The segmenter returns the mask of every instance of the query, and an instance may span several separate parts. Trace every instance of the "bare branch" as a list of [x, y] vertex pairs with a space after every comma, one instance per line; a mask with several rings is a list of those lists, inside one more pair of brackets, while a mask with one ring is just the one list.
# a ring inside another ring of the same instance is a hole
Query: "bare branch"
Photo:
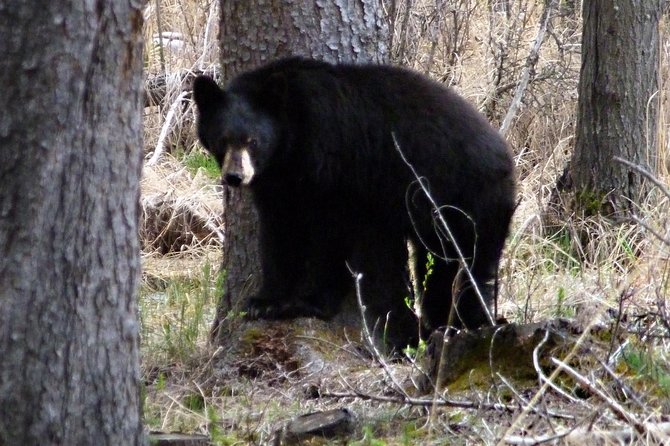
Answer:
[[555, 358], [551, 358], [552, 362], [558, 366], [558, 370], [563, 370], [576, 380], [581, 385], [589, 389], [589, 391], [598, 396], [612, 411], [619, 419], [632, 425], [638, 433], [644, 433], [645, 429], [644, 425], [635, 419], [635, 417], [631, 414], [622, 406], [611, 398], [588, 379], [579, 373], [567, 364], [566, 363]]
[[661, 190], [663, 194], [670, 198], [670, 189], [667, 188], [665, 184], [658, 179], [650, 172], [648, 170], [641, 166], [618, 156], [614, 156], [613, 160], [625, 165], [640, 174], [644, 177], [650, 181]]
[[148, 166], [152, 166], [157, 162], [165, 148], [165, 141], [169, 133], [176, 110], [181, 104], [188, 94], [188, 92], [182, 92], [171, 105], [160, 133], [156, 148], [152, 156], [146, 164]]
[[384, 371], [391, 381], [396, 391], [397, 391], [406, 399], [410, 399], [410, 397], [406, 392], [402, 385], [398, 381], [376, 346], [371, 332], [368, 326], [365, 315], [366, 307], [363, 302], [362, 297], [362, 292], [360, 283], [363, 278], [363, 274], [358, 272], [354, 272], [347, 263], [347, 267], [354, 278], [355, 282], [355, 290], [360, 313], [364, 337], [372, 353], [374, 358], [382, 367]]
[[669, 239], [657, 231], [648, 224], [638, 217], [634, 215], [630, 217], [634, 222], [642, 227], [649, 232], [660, 241], [666, 245], [670, 247], [670, 239]]
[[[613, 444], [631, 444], [636, 436], [636, 432], [632, 429], [627, 429], [608, 431], [600, 431], [588, 430], [585, 428], [580, 428], [575, 430], [567, 430], [555, 434], [538, 436], [510, 436], [505, 439], [507, 444], [524, 446], [526, 445], [553, 444], [557, 440], [564, 438], [567, 444], [583, 444], [585, 445], [598, 444], [608, 445]], [[662, 423], [644, 423], [645, 430], [651, 434], [651, 437], [659, 440], [663, 442], [657, 444], [666, 444], [670, 436], [670, 423], [664, 422]], [[658, 443], [646, 442], [644, 444], [656, 444]]]
[[545, 3], [540, 25], [531, 50], [526, 60], [525, 66], [511, 104], [504, 118], [499, 132], [505, 137], [509, 129], [512, 122], [516, 115], [526, 89], [529, 83], [531, 74], [535, 67], [539, 58], [539, 51], [543, 42], [552, 11], [555, 6], [555, 0], [551, 0]]
[[441, 211], [441, 207], [435, 202], [428, 188], [425, 183], [425, 179], [419, 175], [412, 164], [407, 159], [402, 151], [396, 138], [395, 134], [392, 134], [394, 145], [401, 157], [404, 163], [408, 166], [434, 210], [440, 223], [446, 234], [449, 241], [456, 252], [461, 269], [465, 272], [479, 300], [481, 306], [484, 310], [491, 326], [496, 325], [484, 298], [476, 282], [472, 273], [468, 267], [465, 257], [457, 241]]
[[[539, 388], [535, 394], [530, 400], [527, 406], [524, 407], [522, 413], [517, 417], [514, 420], [510, 426], [503, 435], [497, 445], [501, 446], [505, 443], [507, 438], [511, 436], [514, 431], [518, 428], [529, 413], [537, 410], [536, 407], [543, 394], [545, 393], [550, 386], [548, 382], [553, 382], [557, 377], [562, 369], [556, 368], [551, 374], [548, 379], [544, 380], [544, 384]], [[577, 340], [572, 348], [564, 358], [565, 363], [568, 363], [577, 353], [589, 335], [593, 326], [595, 325], [595, 319], [585, 329]]]
[[[519, 410], [519, 406], [499, 403], [487, 403], [475, 401], [463, 400], [453, 400], [442, 398], [437, 401], [428, 398], [396, 397], [392, 397], [384, 395], [377, 395], [363, 392], [348, 385], [352, 392], [320, 392], [319, 396], [323, 398], [346, 399], [356, 399], [389, 403], [430, 408], [434, 406], [477, 410], [500, 411], [513, 413]], [[542, 411], [536, 408], [532, 411], [545, 416], [557, 418], [574, 420], [574, 416], [569, 414], [552, 411]]]

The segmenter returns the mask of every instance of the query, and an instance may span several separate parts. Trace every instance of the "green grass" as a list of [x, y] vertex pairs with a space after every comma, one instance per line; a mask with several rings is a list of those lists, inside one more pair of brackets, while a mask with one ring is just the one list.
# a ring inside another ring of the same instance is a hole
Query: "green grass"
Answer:
[[556, 303], [553, 316], [557, 318], [571, 318], [575, 316], [575, 307], [571, 305], [566, 304], [567, 297], [566, 288], [560, 285], [557, 292]]
[[198, 172], [201, 168], [209, 178], [218, 179], [220, 176], [220, 168], [214, 157], [204, 151], [195, 149], [191, 151], [183, 156], [181, 160], [188, 170], [194, 174]]
[[644, 390], [644, 392], [656, 397], [665, 399], [670, 398], [670, 371], [669, 364], [662, 359], [659, 355], [645, 348], [638, 348], [634, 346], [629, 346], [624, 352], [622, 356], [623, 364], [627, 370], [626, 374], [631, 375], [631, 380], [639, 390]]
[[206, 343], [215, 310], [217, 298], [221, 293], [223, 283], [222, 274], [215, 274], [210, 264], [205, 264], [202, 273], [197, 278], [179, 277], [165, 281], [162, 289], [155, 289], [147, 286], [140, 290], [140, 310], [142, 346], [142, 353], [146, 363], [155, 361], [160, 364], [186, 363], [197, 352], [198, 346]]

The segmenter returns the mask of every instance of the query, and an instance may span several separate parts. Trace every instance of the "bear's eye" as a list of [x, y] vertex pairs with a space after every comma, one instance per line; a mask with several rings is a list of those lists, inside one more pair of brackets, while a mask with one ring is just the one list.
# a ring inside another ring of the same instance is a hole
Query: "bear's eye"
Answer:
[[248, 138], [247, 141], [247, 146], [249, 150], [256, 150], [258, 146], [258, 143], [256, 139], [254, 138]]

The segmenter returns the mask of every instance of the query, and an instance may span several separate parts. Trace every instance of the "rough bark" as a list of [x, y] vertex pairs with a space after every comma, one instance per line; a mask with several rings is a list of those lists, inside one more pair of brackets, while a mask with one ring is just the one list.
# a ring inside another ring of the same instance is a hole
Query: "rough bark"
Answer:
[[[297, 2], [290, 0], [231, 2], [222, 0], [220, 35], [222, 72], [224, 83], [241, 72], [254, 68], [273, 59], [290, 55], [301, 55], [334, 62], [340, 61], [357, 62], [386, 62], [388, 58], [388, 29], [382, 14], [381, 3], [377, 0], [348, 0], [324, 1], [316, 0]], [[243, 189], [226, 188], [224, 192], [224, 222], [225, 232], [223, 269], [226, 273], [226, 290], [218, 307], [213, 334], [219, 337], [219, 342], [225, 342], [224, 330], [219, 330], [224, 319], [231, 309], [239, 308], [244, 299], [255, 293], [260, 285], [261, 275], [258, 240], [258, 217], [251, 201], [250, 193]]]
[[648, 191], [643, 178], [633, 172], [626, 166], [612, 159], [617, 156], [655, 171], [657, 160], [657, 131], [659, 36], [659, 23], [663, 0], [631, 0], [618, 3], [614, 6], [607, 0], [590, 0], [583, 3], [582, 63], [580, 78], [575, 148], [568, 172], [567, 186], [573, 190], [575, 210], [587, 215], [598, 213], [605, 215], [627, 214], [643, 201]]
[[63, 0], [36, 3], [14, 0], [0, 2], [0, 81], [5, 87], [0, 97], [0, 230], [0, 441], [1, 445], [131, 445], [144, 443], [140, 414], [140, 389], [136, 295], [140, 268], [137, 230], [141, 145], [142, 61], [141, 52], [142, 4], [134, 1], [86, 2]]

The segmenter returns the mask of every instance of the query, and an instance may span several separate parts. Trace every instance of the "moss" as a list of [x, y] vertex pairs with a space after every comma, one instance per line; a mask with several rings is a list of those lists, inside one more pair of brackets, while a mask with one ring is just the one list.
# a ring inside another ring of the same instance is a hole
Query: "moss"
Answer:
[[612, 214], [613, 210], [610, 204], [606, 198], [606, 193], [599, 191], [585, 188], [575, 193], [574, 210], [583, 217], [590, 217], [599, 215], [608, 216]]

